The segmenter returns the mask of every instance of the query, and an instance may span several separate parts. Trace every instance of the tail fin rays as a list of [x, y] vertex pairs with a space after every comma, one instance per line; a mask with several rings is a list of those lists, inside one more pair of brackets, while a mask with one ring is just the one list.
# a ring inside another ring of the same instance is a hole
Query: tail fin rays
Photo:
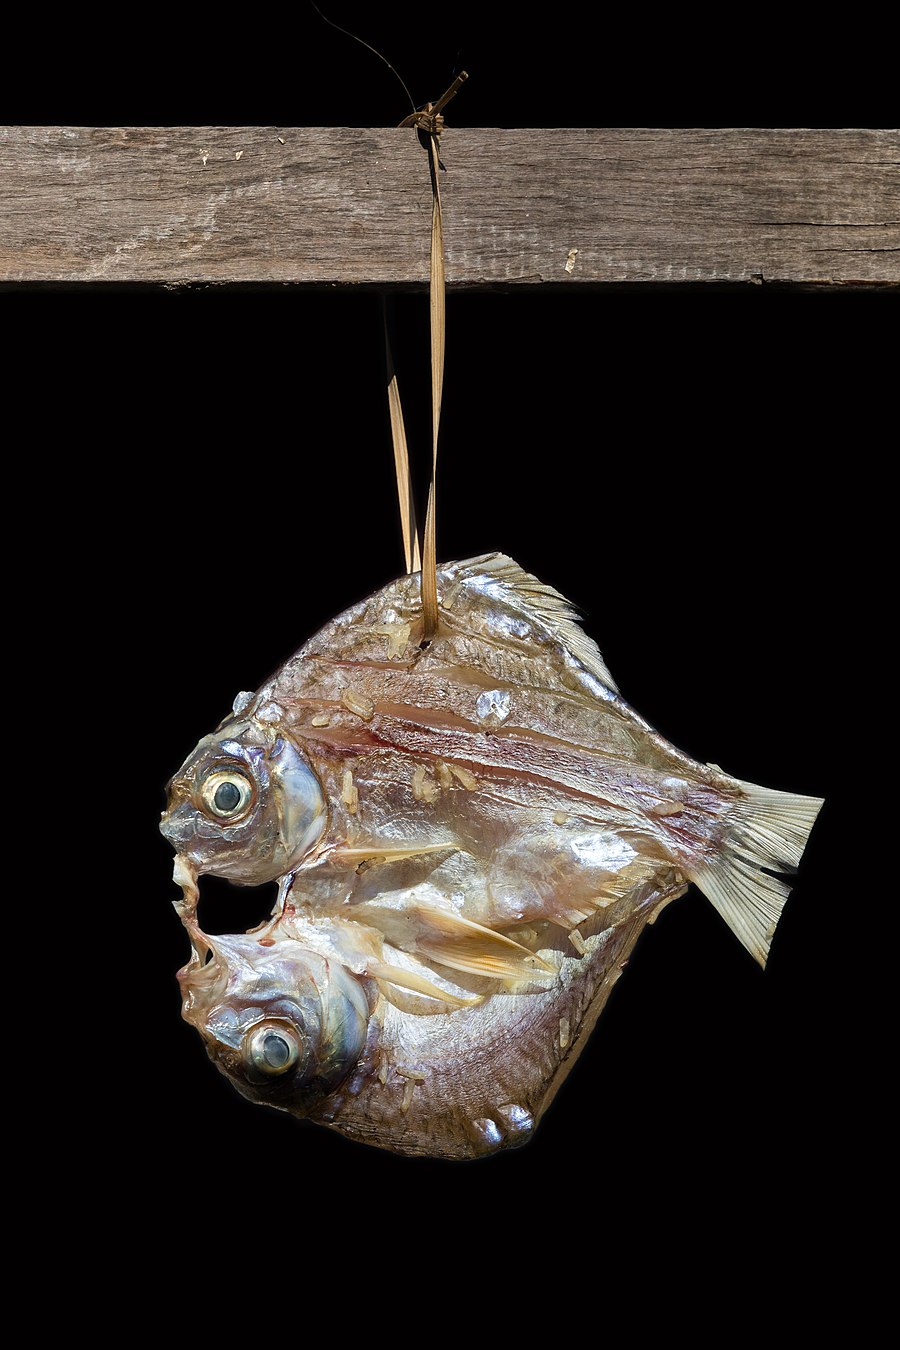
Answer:
[[764, 968], [775, 929], [790, 891], [790, 884], [772, 872], [793, 872], [798, 865], [823, 800], [769, 789], [740, 781], [743, 794], [728, 817], [726, 838], [720, 855], [687, 873], [711, 902], [747, 949]]

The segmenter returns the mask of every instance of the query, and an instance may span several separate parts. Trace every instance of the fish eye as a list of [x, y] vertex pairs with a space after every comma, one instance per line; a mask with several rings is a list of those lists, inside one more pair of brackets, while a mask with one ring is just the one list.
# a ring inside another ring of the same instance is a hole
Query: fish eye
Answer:
[[284, 1074], [295, 1068], [300, 1059], [301, 1043], [297, 1031], [287, 1022], [270, 1020], [252, 1027], [245, 1037], [242, 1052], [245, 1064], [256, 1072], [270, 1078]]
[[209, 774], [201, 784], [200, 795], [204, 808], [215, 817], [222, 819], [233, 819], [244, 814], [253, 799], [253, 784], [243, 773], [233, 770], [224, 770], [220, 769]]

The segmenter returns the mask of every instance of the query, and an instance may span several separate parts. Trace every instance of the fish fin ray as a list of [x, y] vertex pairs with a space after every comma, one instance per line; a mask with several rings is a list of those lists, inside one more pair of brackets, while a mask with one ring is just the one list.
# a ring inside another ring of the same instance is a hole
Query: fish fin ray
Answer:
[[765, 966], [774, 932], [791, 889], [790, 884], [772, 872], [795, 872], [823, 800], [770, 789], [738, 780], [742, 795], [727, 817], [728, 834], [720, 855], [685, 873], [699, 887], [760, 965]]
[[508, 600], [515, 600], [552, 630], [570, 653], [593, 675], [612, 692], [617, 693], [618, 689], [596, 644], [581, 628], [578, 612], [572, 604], [556, 590], [525, 571], [512, 559], [500, 552], [479, 556], [459, 564], [454, 578], [460, 582], [485, 577], [502, 587]]
[[555, 969], [525, 946], [491, 929], [446, 910], [420, 904], [416, 908], [417, 930], [415, 948], [418, 953], [439, 964], [468, 973], [498, 979], [534, 979], [556, 974]]
[[483, 996], [479, 995], [463, 998], [441, 988], [417, 973], [380, 961], [367, 962], [367, 971], [380, 987], [386, 984], [442, 1002], [454, 1008], [475, 1006], [483, 1002]]
[[337, 845], [330, 849], [326, 856], [327, 861], [349, 866], [357, 866], [361, 863], [370, 863], [375, 864], [412, 859], [443, 852], [448, 854], [458, 851], [459, 845], [443, 842], [435, 844], [416, 844], [405, 846], [401, 845], [380, 847], [372, 845], [356, 847]]

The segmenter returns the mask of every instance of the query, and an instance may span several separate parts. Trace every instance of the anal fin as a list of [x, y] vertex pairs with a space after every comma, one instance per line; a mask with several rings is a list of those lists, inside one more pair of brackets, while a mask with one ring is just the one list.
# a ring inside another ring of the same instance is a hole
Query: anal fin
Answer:
[[638, 857], [609, 878], [593, 895], [580, 897], [574, 901], [569, 897], [565, 906], [557, 905], [552, 916], [554, 922], [570, 930], [580, 923], [587, 921], [626, 898], [634, 905], [645, 892], [657, 887], [663, 874], [669, 870], [671, 865], [654, 858]]

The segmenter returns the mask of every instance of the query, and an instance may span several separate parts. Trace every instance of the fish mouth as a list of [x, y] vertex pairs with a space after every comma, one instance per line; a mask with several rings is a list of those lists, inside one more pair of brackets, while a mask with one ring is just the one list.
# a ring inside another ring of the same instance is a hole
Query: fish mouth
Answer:
[[191, 862], [193, 857], [191, 850], [197, 839], [197, 833], [195, 815], [191, 802], [184, 801], [162, 812], [159, 828], [161, 833], [174, 849], [176, 854]]
[[271, 916], [250, 930], [249, 934], [205, 934], [199, 923], [198, 908], [200, 898], [199, 879], [203, 868], [188, 854], [176, 853], [173, 866], [173, 880], [181, 890], [181, 897], [171, 902], [190, 940], [191, 950], [190, 958], [177, 974], [183, 997], [183, 1014], [189, 1021], [197, 1022], [202, 1008], [209, 1009], [225, 992], [233, 975], [247, 964], [247, 942], [258, 943], [262, 949], [275, 946], [268, 935], [277, 925], [279, 916]]
[[186, 855], [176, 854], [173, 870], [173, 879], [182, 891], [181, 898], [174, 901], [173, 905], [188, 935], [191, 946], [191, 957], [177, 973], [182, 999], [182, 1016], [199, 1030], [209, 1046], [209, 1038], [206, 1027], [206, 1018], [210, 1010], [222, 998], [228, 983], [228, 961], [217, 948], [216, 939], [205, 934], [199, 925], [197, 914], [199, 891], [197, 879], [198, 869]]

